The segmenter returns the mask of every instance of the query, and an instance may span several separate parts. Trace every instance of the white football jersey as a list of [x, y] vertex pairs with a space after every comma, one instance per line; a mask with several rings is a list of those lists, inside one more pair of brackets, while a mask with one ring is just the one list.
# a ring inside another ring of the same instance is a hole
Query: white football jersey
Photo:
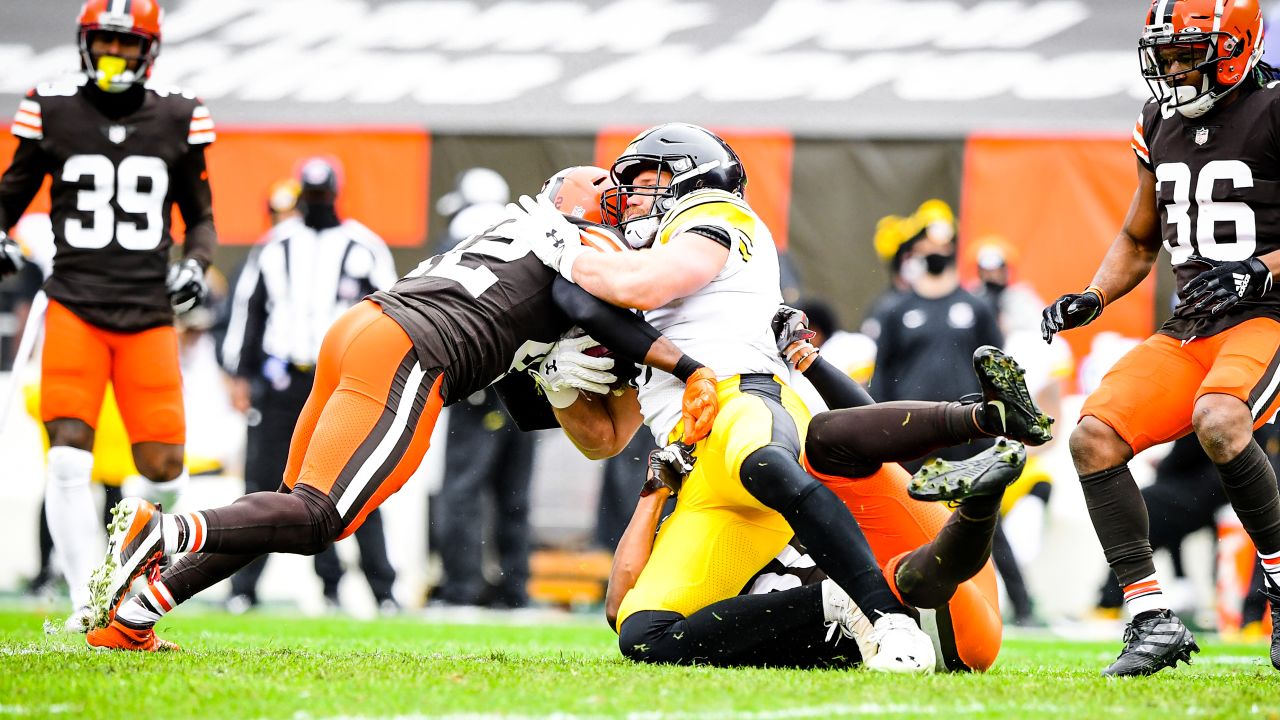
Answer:
[[[788, 369], [778, 352], [770, 323], [782, 301], [777, 250], [769, 229], [742, 198], [719, 189], [699, 190], [680, 199], [663, 217], [654, 243], [663, 244], [680, 233], [699, 227], [713, 227], [727, 234], [731, 241], [727, 262], [711, 282], [693, 294], [644, 313], [644, 318], [686, 353], [713, 370], [719, 380], [746, 373], [764, 373], [789, 378]], [[684, 384], [672, 375], [656, 370], [645, 370], [640, 379], [639, 396], [642, 412], [659, 445], [665, 445], [680, 419]]]

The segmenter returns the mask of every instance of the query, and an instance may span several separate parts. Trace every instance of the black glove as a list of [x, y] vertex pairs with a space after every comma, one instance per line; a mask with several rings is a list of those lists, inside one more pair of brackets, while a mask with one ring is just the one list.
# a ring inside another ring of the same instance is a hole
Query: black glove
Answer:
[[12, 275], [20, 271], [26, 262], [20, 247], [16, 242], [8, 238], [4, 232], [0, 230], [0, 278]]
[[780, 354], [786, 356], [787, 348], [797, 341], [808, 341], [815, 337], [816, 333], [808, 328], [808, 319], [804, 312], [784, 304], [780, 305], [772, 321], [772, 327]]
[[1219, 262], [1193, 255], [1188, 261], [1202, 264], [1208, 267], [1187, 283], [1181, 294], [1183, 304], [1191, 314], [1207, 311], [1210, 316], [1221, 314], [1243, 299], [1260, 297], [1272, 289], [1273, 281], [1270, 269], [1257, 257], [1251, 257], [1243, 261]]
[[662, 448], [651, 451], [649, 455], [649, 467], [646, 481], [641, 490], [640, 497], [646, 497], [664, 486], [670, 489], [673, 496], [679, 492], [685, 477], [693, 469], [695, 460], [691, 454], [693, 447], [677, 441]]
[[1047, 343], [1051, 341], [1054, 334], [1065, 330], [1083, 326], [1093, 321], [1101, 314], [1103, 307], [1102, 297], [1096, 291], [1088, 290], [1082, 293], [1064, 294], [1043, 310], [1041, 327], [1043, 340]]
[[166, 283], [172, 308], [180, 315], [202, 304], [208, 293], [204, 270], [194, 258], [187, 258], [170, 266]]

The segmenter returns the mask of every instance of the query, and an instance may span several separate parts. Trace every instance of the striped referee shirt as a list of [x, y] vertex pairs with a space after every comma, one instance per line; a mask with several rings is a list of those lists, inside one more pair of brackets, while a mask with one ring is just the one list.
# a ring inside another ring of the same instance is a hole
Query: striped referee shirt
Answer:
[[259, 376], [268, 357], [275, 357], [299, 368], [314, 367], [325, 332], [345, 310], [372, 292], [390, 288], [398, 279], [391, 254], [382, 239], [356, 220], [344, 220], [340, 225], [317, 232], [295, 217], [279, 223], [250, 254], [236, 284], [228, 330], [222, 346], [223, 365], [228, 372], [243, 377]]

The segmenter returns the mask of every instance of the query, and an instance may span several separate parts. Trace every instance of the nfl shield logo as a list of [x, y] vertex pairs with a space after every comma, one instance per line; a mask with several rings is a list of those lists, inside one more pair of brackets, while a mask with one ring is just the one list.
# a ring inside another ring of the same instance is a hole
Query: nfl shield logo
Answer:
[[[108, 130], [108, 139], [114, 144], [120, 144], [126, 139], [127, 133], [127, 129], [121, 125], [113, 125]], [[1199, 140], [1197, 135], [1197, 140], [1198, 144], [1202, 144]]]
[[1195, 131], [1193, 139], [1196, 145], [1201, 146], [1207, 142], [1209, 138], [1209, 129], [1206, 127], [1198, 127]]

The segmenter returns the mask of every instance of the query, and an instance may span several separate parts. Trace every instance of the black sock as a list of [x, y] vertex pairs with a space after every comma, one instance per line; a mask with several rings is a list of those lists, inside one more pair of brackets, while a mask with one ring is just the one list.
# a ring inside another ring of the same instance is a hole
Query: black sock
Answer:
[[1122, 587], [1151, 576], [1155, 571], [1149, 539], [1149, 521], [1145, 502], [1127, 466], [1127, 464], [1081, 476], [1080, 480], [1091, 519], [1107, 560]]
[[1245, 529], [1260, 553], [1269, 555], [1280, 551], [1280, 493], [1277, 489], [1276, 474], [1265, 453], [1255, 440], [1251, 440], [1242, 452], [1227, 463], [1217, 465], [1227, 497]]
[[963, 504], [958, 511], [952, 514], [933, 540], [908, 554], [899, 564], [895, 577], [895, 583], [905, 602], [915, 607], [932, 609], [941, 607], [949, 601], [960, 584], [977, 574], [991, 556], [993, 539], [999, 514], [993, 512], [971, 518]]

